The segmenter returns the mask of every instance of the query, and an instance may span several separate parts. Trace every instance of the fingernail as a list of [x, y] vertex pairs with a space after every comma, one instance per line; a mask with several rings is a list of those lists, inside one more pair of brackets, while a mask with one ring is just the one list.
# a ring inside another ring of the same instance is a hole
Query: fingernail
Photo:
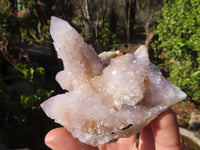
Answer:
[[45, 144], [50, 148], [55, 150], [55, 146], [53, 141], [54, 141], [53, 137], [52, 136], [49, 136], [45, 137]]

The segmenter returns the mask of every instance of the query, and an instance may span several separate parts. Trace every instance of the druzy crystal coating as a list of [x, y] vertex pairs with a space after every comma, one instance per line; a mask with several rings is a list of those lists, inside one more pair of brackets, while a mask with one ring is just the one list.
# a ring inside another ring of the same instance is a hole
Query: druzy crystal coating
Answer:
[[62, 125], [70, 131], [74, 137], [79, 139], [82, 142], [94, 146], [106, 143], [113, 139], [117, 139], [121, 137], [128, 137], [140, 131], [145, 126], [162, 112], [174, 104], [186, 98], [186, 94], [173, 84], [165, 79], [159, 70], [158, 67], [150, 62], [147, 50], [145, 46], [140, 46], [133, 55], [128, 53], [118, 57], [114, 57], [109, 60], [109, 63], [105, 64], [104, 60], [108, 60], [102, 55], [98, 55], [92, 46], [87, 44], [74, 28], [71, 27], [68, 22], [52, 16], [51, 21], [50, 31], [58, 57], [63, 61], [64, 70], [57, 74], [56, 79], [62, 88], [67, 90], [68, 92], [54, 96], [41, 104], [41, 106], [45, 113], [56, 122]]

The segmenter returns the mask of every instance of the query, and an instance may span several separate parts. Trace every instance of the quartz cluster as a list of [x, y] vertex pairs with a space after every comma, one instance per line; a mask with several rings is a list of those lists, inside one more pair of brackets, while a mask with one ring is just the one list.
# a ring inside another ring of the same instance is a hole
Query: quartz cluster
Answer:
[[[41, 106], [45, 113], [56, 122], [62, 125], [70, 131], [74, 137], [78, 138], [82, 142], [94, 146], [106, 143], [113, 139], [117, 139], [121, 137], [128, 137], [138, 132], [159, 114], [174, 104], [186, 98], [186, 94], [170, 82], [165, 79], [159, 70], [158, 67], [150, 62], [147, 50], [145, 46], [140, 46], [133, 55], [128, 53], [122, 56], [110, 58], [110, 61], [105, 65], [104, 60], [108, 61], [109, 55], [104, 54], [98, 56], [92, 46], [87, 44], [74, 28], [71, 27], [68, 22], [52, 16], [51, 21], [50, 32], [53, 39], [55, 48], [57, 52], [58, 58], [62, 58], [64, 69], [56, 75], [56, 79], [62, 88], [70, 92], [68, 92], [52, 97], [41, 104]], [[116, 55], [110, 53], [112, 57]]]

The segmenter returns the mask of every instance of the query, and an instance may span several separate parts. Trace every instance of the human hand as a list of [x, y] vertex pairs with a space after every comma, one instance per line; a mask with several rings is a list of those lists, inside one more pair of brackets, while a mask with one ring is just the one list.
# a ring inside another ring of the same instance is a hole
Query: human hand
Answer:
[[101, 145], [97, 147], [92, 147], [88, 145], [81, 143], [78, 139], [74, 138], [73, 137], [65, 128], [57, 128], [52, 130], [46, 135], [45, 140], [46, 145], [53, 149], [54, 150], [180, 150], [180, 137], [177, 122], [176, 117], [174, 113], [171, 109], [169, 109], [162, 113], [147, 126], [141, 130], [140, 135], [139, 144], [139, 148], [137, 148], [136, 143], [136, 135], [134, 135], [128, 138], [121, 138], [116, 141], [117, 142], [112, 143], [108, 143]]

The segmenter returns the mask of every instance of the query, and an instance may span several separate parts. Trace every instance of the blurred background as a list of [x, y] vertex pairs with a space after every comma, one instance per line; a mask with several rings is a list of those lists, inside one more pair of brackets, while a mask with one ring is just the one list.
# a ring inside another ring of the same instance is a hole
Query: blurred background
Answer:
[[[46, 133], [51, 129], [59, 126], [46, 116], [40, 108], [40, 104], [51, 96], [64, 92], [54, 79], [57, 72], [62, 70], [62, 62], [58, 60], [52, 42], [49, 31], [50, 20], [51, 16], [55, 16], [67, 20], [84, 38], [86, 42], [93, 45], [97, 52], [119, 50], [124, 53], [133, 53], [141, 44], [145, 44], [148, 48], [151, 61], [159, 66], [165, 77], [167, 78], [188, 94], [188, 99], [171, 107], [177, 114], [179, 126], [193, 131], [197, 137], [200, 136], [200, 69], [200, 0], [75, 0], [0, 0], [0, 149], [28, 149], [35, 150], [48, 149], [44, 144], [44, 138]], [[183, 145], [188, 146], [189, 143], [182, 141]]]

